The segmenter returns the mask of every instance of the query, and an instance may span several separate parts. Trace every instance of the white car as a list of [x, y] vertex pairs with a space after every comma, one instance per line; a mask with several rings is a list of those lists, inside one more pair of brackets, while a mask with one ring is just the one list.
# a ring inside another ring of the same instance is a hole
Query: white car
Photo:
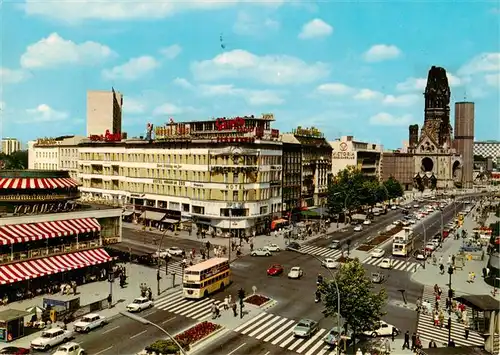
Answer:
[[57, 327], [46, 330], [41, 333], [41, 336], [31, 341], [30, 347], [34, 349], [46, 351], [51, 348], [55, 346], [68, 341], [73, 337], [71, 332]]
[[371, 224], [371, 220], [367, 219], [363, 221], [363, 225], [370, 225]]
[[363, 332], [363, 334], [368, 336], [375, 337], [384, 336], [388, 336], [392, 335], [393, 331], [393, 329], [395, 330], [395, 334], [396, 336], [400, 333], [399, 329], [381, 320], [379, 324], [378, 328], [368, 331]]
[[339, 262], [337, 262], [333, 259], [329, 258], [327, 258], [322, 262], [322, 266], [328, 269], [334, 269], [338, 267], [339, 266]]
[[183, 250], [177, 247], [171, 247], [167, 249], [166, 250], [166, 251], [169, 255], [174, 256], [182, 256], [183, 252]]
[[380, 258], [384, 256], [385, 252], [385, 250], [378, 248], [376, 248], [370, 253], [371, 257], [376, 258]]
[[354, 231], [358, 232], [363, 230], [363, 229], [362, 225], [358, 225], [354, 227]]
[[425, 246], [425, 248], [426, 250], [435, 251], [436, 247], [436, 245], [434, 243], [430, 242], [428, 242]]
[[402, 220], [402, 225], [405, 226], [409, 226], [411, 224], [409, 220], [404, 220], [403, 222]]
[[271, 252], [267, 247], [263, 247], [263, 248], [254, 249], [251, 253], [251, 256], [267, 256], [265, 257], [271, 256]]
[[380, 264], [379, 263], [380, 268], [385, 269], [391, 269], [393, 266], [393, 260], [388, 258], [384, 258]]
[[413, 207], [414, 208], [419, 208], [419, 205], [418, 204], [414, 204]]
[[392, 205], [391, 208], [391, 210], [396, 210], [397, 208], [397, 206], [396, 205]]
[[410, 219], [407, 221], [411, 224], [416, 224], [416, 220], [412, 219]]
[[288, 274], [288, 278], [291, 279], [298, 279], [302, 277], [303, 275], [303, 271], [300, 267], [296, 266], [291, 268]]
[[138, 297], [140, 298], [135, 298], [132, 303], [131, 303], [126, 307], [127, 311], [132, 312], [139, 312], [146, 309], [151, 308], [154, 306], [154, 302], [145, 297]]
[[53, 355], [83, 355], [85, 352], [78, 343], [74, 342], [69, 342], [59, 347], [56, 352], [53, 353]]
[[426, 258], [425, 252], [421, 250], [420, 250], [415, 253], [415, 258], [418, 260], [425, 260]]
[[93, 329], [104, 326], [106, 323], [106, 318], [96, 313], [91, 313], [84, 316], [78, 321], [74, 324], [74, 330], [77, 332], [88, 332]]
[[276, 244], [270, 243], [272, 244], [268, 244], [265, 248], [266, 248], [272, 252], [278, 252], [280, 251], [280, 247]]

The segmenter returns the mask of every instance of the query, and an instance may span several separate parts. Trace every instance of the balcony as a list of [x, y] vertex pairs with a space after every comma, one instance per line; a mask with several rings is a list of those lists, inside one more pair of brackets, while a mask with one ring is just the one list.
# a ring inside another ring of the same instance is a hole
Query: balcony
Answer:
[[99, 239], [94, 239], [94, 240], [51, 247], [45, 248], [32, 249], [27, 251], [20, 252], [8, 253], [0, 254], [0, 265], [15, 262], [46, 257], [50, 256], [66, 254], [72, 252], [96, 248], [100, 247]]
[[0, 195], [0, 201], [19, 202], [28, 202], [49, 201], [77, 199], [81, 197], [79, 192], [74, 192], [72, 193], [47, 194], [26, 195], [28, 194], [18, 194]]

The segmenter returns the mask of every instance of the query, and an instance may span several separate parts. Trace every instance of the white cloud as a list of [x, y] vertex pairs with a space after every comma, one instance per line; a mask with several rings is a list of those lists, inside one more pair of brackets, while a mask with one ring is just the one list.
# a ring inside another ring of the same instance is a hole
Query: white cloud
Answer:
[[333, 27], [319, 18], [316, 18], [305, 24], [304, 24], [300, 33], [298, 36], [301, 39], [309, 39], [330, 36], [333, 32]]
[[15, 84], [23, 81], [29, 77], [28, 73], [22, 70], [14, 70], [3, 67], [4, 68], [0, 68], [0, 83], [5, 85], [6, 84]]
[[265, 0], [249, 2], [245, 0], [225, 1], [206, 0], [190, 1], [163, 0], [149, 1], [143, 2], [139, 1], [123, 1], [119, 2], [112, 0], [95, 1], [89, 0], [74, 1], [70, 0], [50, 1], [26, 0], [23, 8], [26, 14], [46, 17], [71, 24], [86, 20], [101, 20], [120, 21], [136, 19], [151, 20], [165, 18], [184, 11], [221, 9], [236, 6], [242, 2], [254, 5], [267, 6], [271, 6], [275, 7], [281, 5], [284, 0], [271, 1]]
[[301, 84], [316, 81], [323, 78], [329, 74], [329, 68], [325, 63], [317, 62], [313, 64], [309, 64], [298, 58], [284, 55], [272, 55], [258, 56], [244, 50], [234, 50], [219, 55], [212, 59], [193, 63], [191, 69], [196, 79], [203, 81], [210, 81], [220, 79], [228, 79], [235, 78], [256, 80], [264, 83], [276, 85]]
[[46, 104], [41, 104], [35, 108], [31, 109], [27, 109], [26, 112], [30, 118], [26, 121], [35, 122], [51, 122], [64, 120], [68, 118], [68, 113], [61, 111], [55, 110]]
[[236, 21], [233, 26], [233, 31], [240, 35], [250, 35], [265, 34], [271, 30], [275, 30], [279, 29], [280, 25], [278, 21], [268, 18], [261, 19], [262, 16], [253, 16], [246, 12], [240, 11], [237, 16]]
[[488, 72], [500, 71], [500, 52], [492, 52], [490, 53], [483, 53], [475, 57], [459, 69], [458, 74], [462, 76], [472, 75], [477, 73]]
[[6, 105], [4, 101], [0, 101], [0, 111], [3, 111], [5, 109]]
[[410, 115], [395, 116], [385, 112], [382, 112], [370, 117], [370, 124], [374, 125], [387, 126], [401, 126], [409, 124], [412, 120], [412, 116]]
[[374, 100], [379, 99], [384, 96], [383, 95], [382, 93], [368, 89], [361, 89], [355, 94], [353, 98], [357, 100]]
[[142, 114], [146, 111], [147, 107], [141, 100], [133, 98], [125, 97], [123, 100], [123, 111], [128, 114]]
[[386, 105], [391, 106], [406, 107], [411, 106], [419, 102], [421, 98], [421, 96], [420, 95], [412, 94], [406, 94], [404, 95], [395, 96], [393, 95], [386, 95], [383, 100], [382, 103]]
[[173, 83], [176, 85], [186, 89], [192, 89], [193, 87], [193, 86], [189, 81], [184, 78], [177, 78], [173, 80]]
[[316, 92], [326, 95], [340, 96], [347, 95], [351, 94], [355, 92], [355, 89], [344, 84], [340, 83], [325, 83], [327, 84], [323, 84], [319, 85], [316, 89]]
[[127, 62], [121, 65], [108, 69], [103, 70], [102, 74], [105, 79], [112, 80], [126, 80], [131, 81], [136, 80], [143, 77], [151, 72], [159, 66], [159, 64], [156, 59], [150, 56], [140, 56], [142, 57], [132, 58]]
[[196, 109], [192, 107], [183, 107], [170, 103], [166, 103], [156, 107], [153, 111], [153, 115], [157, 116], [166, 115], [178, 115], [183, 114], [192, 113], [196, 111]]
[[364, 59], [369, 62], [376, 62], [393, 59], [398, 58], [401, 54], [401, 50], [397, 46], [391, 45], [381, 44], [373, 45], [368, 51], [364, 53]]
[[494, 73], [496, 74], [491, 74], [485, 75], [485, 80], [488, 85], [495, 87], [500, 88], [500, 73]]
[[244, 99], [249, 105], [254, 106], [279, 105], [283, 104], [285, 101], [277, 92], [270, 90], [254, 90], [238, 88], [233, 85], [202, 85], [196, 90], [204, 96], [229, 96], [238, 97]]
[[169, 46], [160, 50], [160, 53], [165, 57], [168, 59], [173, 59], [177, 57], [182, 51], [182, 47], [180, 45], [176, 44]]
[[[416, 91], [424, 92], [427, 84], [427, 78], [417, 78], [411, 77], [402, 82], [396, 85], [396, 89], [403, 92]], [[456, 87], [462, 86], [467, 80], [463, 78], [458, 77], [452, 74], [447, 72], [448, 83], [451, 88]]]
[[72, 41], [64, 39], [56, 33], [52, 33], [48, 37], [28, 46], [25, 52], [20, 59], [20, 63], [23, 68], [33, 69], [55, 67], [66, 64], [89, 65], [95, 65], [101, 63], [107, 59], [117, 56], [108, 46], [95, 42], [89, 41], [78, 44]]

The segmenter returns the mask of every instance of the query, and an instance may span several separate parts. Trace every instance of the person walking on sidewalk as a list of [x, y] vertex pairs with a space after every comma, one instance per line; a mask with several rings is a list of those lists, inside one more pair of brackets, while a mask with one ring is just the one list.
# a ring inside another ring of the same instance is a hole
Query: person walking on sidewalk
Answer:
[[429, 348], [437, 348], [437, 346], [436, 342], [432, 339], [431, 340], [429, 343]]
[[229, 308], [229, 298], [227, 296], [224, 298], [224, 302], [223, 306], [224, 310], [228, 310]]
[[402, 348], [402, 350], [406, 349], [410, 349], [410, 345], [409, 342], [410, 338], [409, 331], [406, 331], [404, 335], [404, 342]]
[[411, 350], [414, 351], [416, 347], [416, 343], [417, 337], [415, 332], [412, 333], [411, 342]]
[[468, 340], [469, 334], [469, 323], [467, 320], [464, 324], [464, 339], [467, 340]]
[[236, 303], [234, 303], [232, 304], [233, 316], [236, 317], [237, 317], [238, 313], [237, 315], [237, 307]]

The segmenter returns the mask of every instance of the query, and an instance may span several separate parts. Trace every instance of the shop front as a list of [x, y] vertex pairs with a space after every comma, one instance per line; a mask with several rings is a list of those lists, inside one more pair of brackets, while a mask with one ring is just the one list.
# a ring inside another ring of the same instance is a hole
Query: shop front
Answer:
[[30, 315], [29, 312], [13, 309], [9, 309], [0, 312], [0, 342], [10, 342], [20, 338], [25, 335], [24, 321], [24, 317]]

